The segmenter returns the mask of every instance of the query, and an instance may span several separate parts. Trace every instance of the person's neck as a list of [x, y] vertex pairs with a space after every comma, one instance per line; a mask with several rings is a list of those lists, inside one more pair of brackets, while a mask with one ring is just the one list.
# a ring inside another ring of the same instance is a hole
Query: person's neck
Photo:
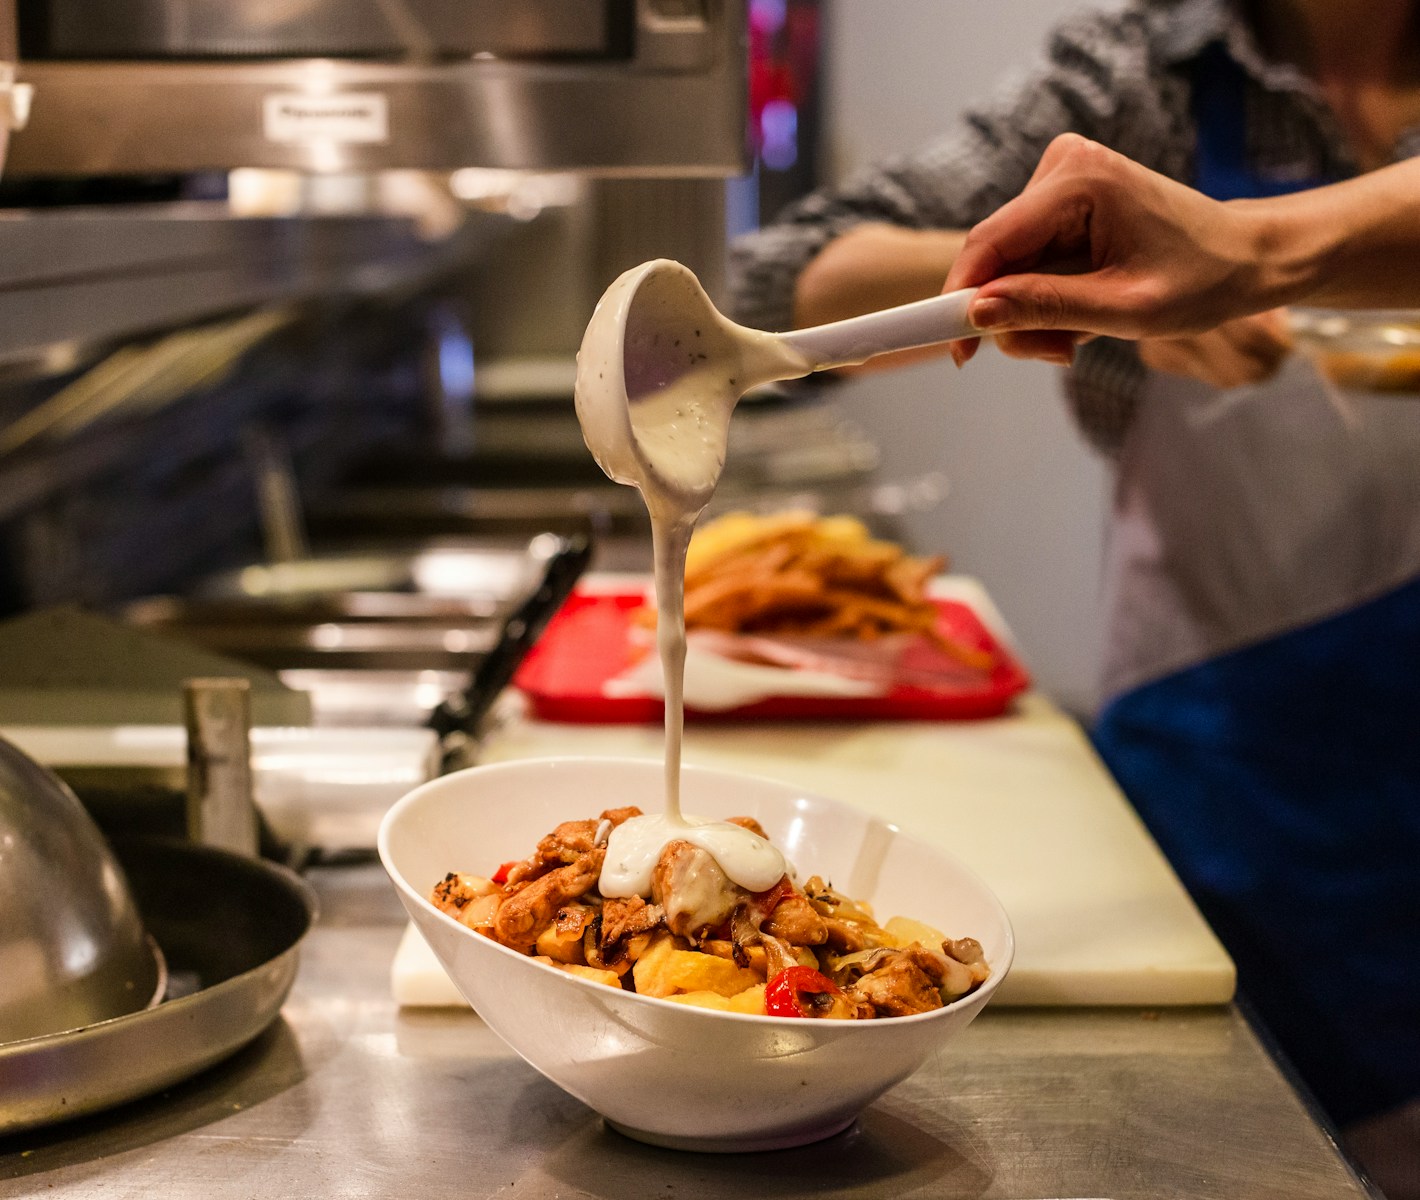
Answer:
[[1415, 82], [1420, 73], [1420, 55], [1408, 53], [1417, 43], [1417, 15], [1414, 0], [1252, 0], [1261, 42], [1273, 56], [1292, 62], [1324, 88], [1329, 85], [1402, 85]]
[[1319, 88], [1345, 134], [1354, 162], [1365, 171], [1390, 162], [1400, 132], [1420, 122], [1420, 13], [1415, 0], [1250, 0], [1249, 15], [1253, 17], [1260, 44], [1271, 57], [1296, 64]]

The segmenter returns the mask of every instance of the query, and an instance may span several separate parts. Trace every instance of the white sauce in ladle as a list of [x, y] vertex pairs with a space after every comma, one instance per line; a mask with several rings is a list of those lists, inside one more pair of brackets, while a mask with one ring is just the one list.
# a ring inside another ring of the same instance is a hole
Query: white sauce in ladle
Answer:
[[730, 416], [742, 393], [758, 383], [808, 374], [809, 363], [770, 336], [736, 326], [717, 313], [689, 270], [663, 262], [626, 273], [608, 289], [590, 323], [578, 356], [576, 404], [585, 440], [609, 477], [640, 489], [651, 517], [657, 609], [657, 643], [665, 681], [665, 812], [629, 819], [611, 832], [599, 887], [605, 897], [650, 896], [652, 871], [666, 843], [683, 839], [709, 852], [730, 880], [755, 893], [771, 888], [786, 874], [786, 860], [767, 841], [736, 825], [684, 816], [679, 808], [685, 650], [684, 575], [687, 548], [697, 519], [710, 499], [723, 467]]

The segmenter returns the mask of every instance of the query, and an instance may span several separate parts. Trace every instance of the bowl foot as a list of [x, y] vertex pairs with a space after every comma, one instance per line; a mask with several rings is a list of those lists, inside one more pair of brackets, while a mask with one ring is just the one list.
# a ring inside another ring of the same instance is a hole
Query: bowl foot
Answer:
[[636, 1129], [604, 1117], [603, 1121], [608, 1127], [633, 1140], [668, 1149], [709, 1153], [745, 1153], [786, 1149], [818, 1142], [840, 1133], [852, 1126], [857, 1119], [856, 1113], [844, 1118], [835, 1118], [825, 1123], [763, 1137], [730, 1135], [724, 1138], [680, 1136]]

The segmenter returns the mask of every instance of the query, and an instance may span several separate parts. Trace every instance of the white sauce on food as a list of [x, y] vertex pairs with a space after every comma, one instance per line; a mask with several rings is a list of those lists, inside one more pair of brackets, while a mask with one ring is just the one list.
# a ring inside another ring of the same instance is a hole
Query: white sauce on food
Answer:
[[676, 820], [667, 813], [632, 818], [614, 830], [609, 841], [600, 884], [602, 894], [609, 897], [650, 896], [652, 873], [667, 842], [685, 840], [709, 853], [729, 878], [751, 892], [763, 892], [775, 886], [786, 873], [785, 859], [768, 841], [745, 829], [729, 823], [686, 817]]
[[[652, 523], [658, 644], [665, 691], [665, 812], [628, 819], [610, 833], [599, 887], [606, 897], [650, 896], [652, 872], [666, 844], [682, 839], [708, 851], [731, 881], [755, 893], [773, 887], [787, 872], [786, 860], [769, 842], [743, 827], [681, 815], [680, 780], [685, 655], [684, 576], [686, 553], [695, 522], [712, 495], [723, 466], [729, 419], [742, 393], [756, 383], [808, 374], [808, 365], [771, 336], [736, 326], [716, 313], [688, 273], [648, 277], [624, 326], [594, 317], [578, 355], [576, 401], [584, 437], [609, 476], [641, 490]], [[635, 447], [623, 447], [622, 412], [628, 412]], [[612, 304], [630, 273], [610, 289], [601, 304]]]

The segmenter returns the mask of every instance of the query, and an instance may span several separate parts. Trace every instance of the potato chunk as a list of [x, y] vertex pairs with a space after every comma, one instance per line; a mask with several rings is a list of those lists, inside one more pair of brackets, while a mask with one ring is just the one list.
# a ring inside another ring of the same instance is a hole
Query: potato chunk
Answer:
[[764, 997], [765, 985], [759, 984], [731, 997], [726, 997], [712, 991], [696, 991], [665, 997], [673, 1002], [720, 1011], [759, 1015], [765, 1015]]
[[681, 993], [708, 991], [728, 998], [763, 982], [762, 977], [752, 970], [739, 967], [732, 960], [681, 948], [673, 936], [663, 933], [656, 935], [631, 970], [638, 994], [667, 998]]
[[904, 949], [915, 941], [929, 947], [940, 947], [947, 939], [945, 934], [924, 922], [901, 916], [894, 916], [884, 924], [883, 929], [891, 939], [891, 943], [895, 948]]
[[542, 955], [534, 955], [534, 960], [557, 968], [565, 972], [593, 982], [621, 989], [620, 977], [616, 973], [573, 963], [560, 962]]
[[549, 958], [561, 963], [586, 965], [583, 949], [582, 931], [578, 929], [569, 932], [561, 928], [554, 922], [543, 929], [537, 937], [534, 948], [535, 954]]

